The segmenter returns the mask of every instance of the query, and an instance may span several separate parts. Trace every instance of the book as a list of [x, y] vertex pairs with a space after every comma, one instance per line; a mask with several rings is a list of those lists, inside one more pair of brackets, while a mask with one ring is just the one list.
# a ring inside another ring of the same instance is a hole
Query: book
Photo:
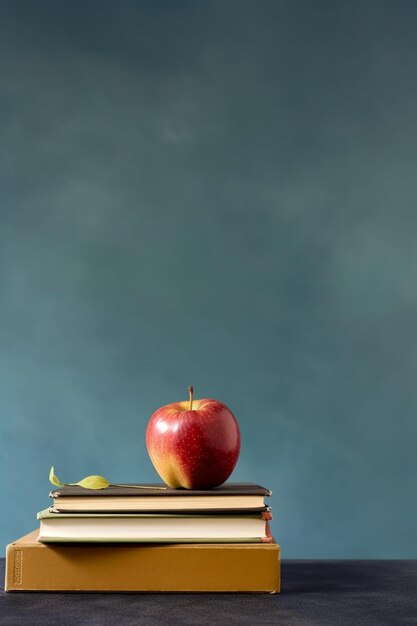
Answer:
[[91, 512], [110, 511], [117, 512], [126, 511], [148, 512], [163, 511], [167, 512], [175, 510], [179, 512], [191, 511], [195, 512], [211, 510], [216, 511], [251, 510], [260, 512], [266, 510], [265, 497], [272, 495], [271, 491], [259, 485], [248, 483], [226, 483], [210, 490], [196, 490], [174, 489], [161, 484], [145, 484], [113, 485], [104, 489], [92, 490], [74, 485], [61, 487], [50, 492], [50, 496], [53, 500], [53, 510], [61, 512]]
[[275, 593], [280, 591], [280, 546], [274, 542], [266, 543], [159, 544], [45, 544], [38, 541], [38, 529], [7, 546], [6, 551], [6, 567], [5, 590], [10, 592], [31, 591], [151, 592], [260, 592]]
[[39, 541], [46, 542], [154, 542], [233, 542], [266, 542], [271, 541], [268, 523], [272, 516], [269, 512], [246, 515], [212, 515], [208, 516], [191, 514], [185, 515], [167, 514], [163, 515], [149, 514], [116, 514], [56, 513], [46, 509], [37, 514], [40, 524]]

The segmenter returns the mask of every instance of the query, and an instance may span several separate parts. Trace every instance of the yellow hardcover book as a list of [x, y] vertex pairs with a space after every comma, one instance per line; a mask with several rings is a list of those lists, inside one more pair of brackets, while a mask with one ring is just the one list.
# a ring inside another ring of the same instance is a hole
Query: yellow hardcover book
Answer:
[[275, 593], [280, 591], [280, 547], [276, 542], [269, 543], [153, 544], [44, 544], [38, 541], [39, 530], [34, 531], [7, 546], [5, 591], [132, 592], [258, 592]]

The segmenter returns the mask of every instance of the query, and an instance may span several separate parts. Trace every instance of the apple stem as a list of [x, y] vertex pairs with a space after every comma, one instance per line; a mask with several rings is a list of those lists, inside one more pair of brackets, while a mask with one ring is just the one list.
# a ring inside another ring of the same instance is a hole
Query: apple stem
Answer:
[[189, 394], [189, 411], [192, 411], [193, 399], [193, 386], [189, 386], [188, 388]]

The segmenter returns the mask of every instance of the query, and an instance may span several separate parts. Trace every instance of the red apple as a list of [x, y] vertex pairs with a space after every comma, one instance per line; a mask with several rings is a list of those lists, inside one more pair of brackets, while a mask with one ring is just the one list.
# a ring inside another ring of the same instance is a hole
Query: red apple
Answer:
[[193, 399], [193, 388], [189, 387], [189, 400], [165, 405], [154, 412], [149, 421], [146, 432], [146, 443], [148, 452], [155, 468], [159, 475], [166, 484], [174, 488], [205, 489], [217, 486], [225, 482], [232, 472], [237, 462], [240, 450], [240, 430], [236, 419], [227, 406], [215, 399]]

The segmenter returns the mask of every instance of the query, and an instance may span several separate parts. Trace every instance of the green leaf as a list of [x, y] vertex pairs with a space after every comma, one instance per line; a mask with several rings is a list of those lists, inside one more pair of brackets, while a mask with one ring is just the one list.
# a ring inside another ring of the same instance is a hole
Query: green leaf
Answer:
[[[93, 490], [106, 488], [110, 485], [109, 481], [105, 478], [101, 476], [96, 475], [92, 475], [84, 478], [76, 483], [69, 483], [71, 485], [75, 485], [80, 486], [84, 488]], [[54, 467], [52, 466], [49, 474], [49, 478], [50, 482], [56, 486], [61, 487], [67, 485], [67, 483], [61, 483], [57, 477], [54, 472]]]
[[110, 485], [109, 481], [105, 478], [101, 476], [96, 475], [88, 476], [76, 483], [71, 483], [71, 485], [77, 485], [87, 489], [91, 489], [94, 490], [106, 488]]
[[64, 485], [59, 481], [59, 480], [55, 474], [54, 471], [54, 467], [52, 466], [50, 470], [49, 477], [50, 482], [54, 485], [60, 487]]

